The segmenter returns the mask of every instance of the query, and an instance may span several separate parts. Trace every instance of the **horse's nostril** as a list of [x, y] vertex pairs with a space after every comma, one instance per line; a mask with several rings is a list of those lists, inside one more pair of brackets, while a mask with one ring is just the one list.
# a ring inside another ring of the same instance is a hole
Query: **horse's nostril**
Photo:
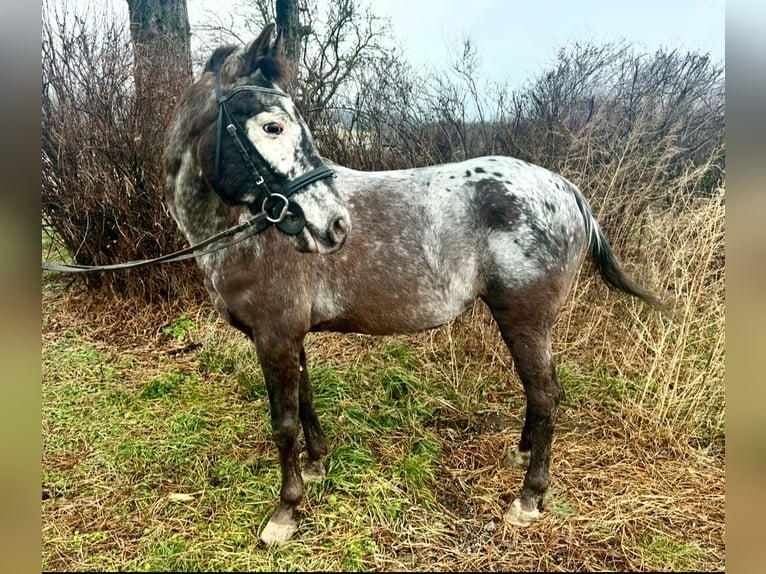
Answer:
[[347, 220], [339, 216], [331, 225], [331, 230], [332, 236], [337, 243], [342, 243], [345, 239], [348, 234], [349, 230], [349, 224]]

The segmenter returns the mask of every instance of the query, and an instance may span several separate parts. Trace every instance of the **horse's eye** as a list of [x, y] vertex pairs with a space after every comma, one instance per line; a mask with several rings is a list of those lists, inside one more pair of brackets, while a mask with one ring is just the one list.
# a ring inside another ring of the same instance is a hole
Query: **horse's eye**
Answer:
[[273, 135], [277, 135], [283, 132], [283, 126], [276, 122], [270, 122], [265, 124], [264, 124], [263, 128], [266, 133]]

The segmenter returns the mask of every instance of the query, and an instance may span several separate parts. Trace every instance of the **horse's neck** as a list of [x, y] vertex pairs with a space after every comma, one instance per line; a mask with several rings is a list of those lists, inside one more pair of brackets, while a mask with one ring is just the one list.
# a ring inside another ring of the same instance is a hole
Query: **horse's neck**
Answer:
[[195, 178], [194, 182], [188, 182], [184, 185], [179, 186], [175, 191], [173, 200], [175, 204], [171, 209], [173, 215], [187, 239], [192, 244], [198, 243], [234, 225], [239, 222], [238, 210], [224, 204], [215, 192], [209, 188], [203, 180]]

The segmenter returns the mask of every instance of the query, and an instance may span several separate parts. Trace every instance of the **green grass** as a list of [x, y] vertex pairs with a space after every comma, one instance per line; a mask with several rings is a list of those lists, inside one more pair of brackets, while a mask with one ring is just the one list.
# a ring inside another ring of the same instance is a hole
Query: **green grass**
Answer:
[[[582, 501], [578, 480], [589, 486], [595, 472], [611, 473], [608, 466], [591, 467], [570, 459], [565, 433], [554, 444], [554, 481], [546, 500], [544, 519], [531, 530], [520, 531], [503, 526], [502, 515], [521, 484], [522, 473], [498, 466], [504, 450], [518, 440], [519, 425], [501, 428], [470, 423], [484, 419], [474, 411], [496, 410], [508, 421], [517, 421], [524, 404], [508, 370], [445, 369], [443, 356], [399, 339], [381, 340], [359, 351], [357, 361], [341, 363], [321, 359], [319, 343], [308, 344], [309, 366], [318, 411], [330, 443], [326, 480], [307, 485], [296, 536], [282, 548], [262, 548], [258, 535], [277, 505], [281, 473], [269, 423], [268, 398], [253, 347], [219, 328], [181, 316], [157, 335], [171, 348], [193, 336], [204, 343], [201, 349], [181, 356], [120, 351], [74, 326], [43, 342], [42, 414], [43, 570], [238, 570], [259, 571], [429, 569], [479, 569], [553, 566], [565, 548], [592, 546], [605, 549], [586, 558], [571, 558], [567, 565], [607, 569], [639, 563], [659, 568], [682, 569], [720, 562], [717, 550], [652, 523], [656, 535], [647, 540], [638, 526], [633, 534], [576, 527], [585, 513], [606, 503]], [[587, 424], [597, 429], [605, 415], [612, 421], [639, 391], [640, 381], [625, 381], [603, 370], [585, 371], [576, 364], [564, 363], [559, 372], [568, 391], [561, 428]], [[593, 455], [605, 447], [576, 435], [573, 444]], [[627, 563], [610, 563], [615, 544], [632, 557]], [[560, 549], [540, 550], [538, 539], [546, 540]], [[449, 381], [447, 372], [458, 372], [459, 379]]]
[[651, 570], [658, 571], [688, 572], [696, 570], [704, 558], [704, 552], [697, 544], [679, 540], [676, 536], [666, 535], [656, 535], [647, 540], [645, 544], [638, 548], [638, 551], [647, 565]]
[[179, 342], [183, 342], [198, 330], [197, 325], [191, 320], [184, 315], [173, 320], [170, 325], [163, 327], [161, 331], [163, 335], [170, 337]]
[[42, 260], [59, 261], [71, 263], [71, 257], [64, 245], [59, 236], [52, 227], [48, 226], [43, 222], [41, 229], [41, 242]]
[[[43, 400], [44, 460], [43, 487], [50, 506], [67, 496], [82, 496], [85, 483], [100, 483], [90, 494], [97, 497], [110, 517], [107, 525], [88, 523], [75, 532], [64, 528], [46, 541], [42, 559], [47, 568], [66, 567], [134, 569], [138, 570], [241, 569], [254, 567], [243, 550], [258, 546], [258, 532], [273, 511], [280, 479], [275, 447], [270, 442], [268, 402], [257, 365], [247, 351], [240, 357], [209, 349], [199, 353], [194, 371], [179, 371], [165, 358], [137, 366], [135, 359], [114, 357], [72, 334], [47, 350], [44, 360], [44, 389]], [[300, 532], [326, 546], [334, 530], [353, 523], [356, 532], [329, 562], [305, 552], [302, 563], [284, 549], [257, 553], [261, 570], [268, 564], [284, 569], [330, 568], [364, 570], [373, 567], [378, 546], [371, 533], [378, 520], [396, 521], [404, 511], [433, 505], [432, 487], [440, 446], [435, 436], [402, 440], [430, 413], [407, 393], [418, 382], [395, 365], [384, 370], [361, 373], [352, 368], [347, 373], [322, 364], [312, 370], [318, 407], [334, 447], [327, 461], [328, 479], [307, 489], [319, 511], [304, 521]], [[128, 556], [115, 542], [116, 531], [138, 532]], [[187, 502], [172, 502], [170, 496], [181, 493], [194, 496]], [[75, 459], [76, 464], [57, 469], [58, 460]], [[360, 381], [369, 388], [361, 393], [351, 391]], [[70, 564], [57, 561], [61, 555], [75, 557]], [[381, 439], [381, 434], [394, 432], [397, 437]], [[385, 391], [398, 385], [392, 397]], [[222, 558], [240, 551], [243, 556]], [[413, 412], [402, 400], [416, 406]]]
[[590, 367], [587, 373], [576, 365], [564, 362], [558, 365], [558, 374], [565, 391], [565, 397], [562, 403], [563, 408], [579, 410], [588, 405], [598, 405], [598, 407], [616, 412], [620, 410], [627, 399], [636, 397], [642, 382], [623, 379], [610, 372], [609, 367]]

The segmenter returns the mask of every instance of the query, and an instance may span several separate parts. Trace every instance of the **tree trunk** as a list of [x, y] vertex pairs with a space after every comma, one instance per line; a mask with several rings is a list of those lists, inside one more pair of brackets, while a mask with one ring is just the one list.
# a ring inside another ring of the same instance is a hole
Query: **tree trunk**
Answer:
[[277, 29], [281, 30], [284, 39], [285, 55], [296, 67], [299, 64], [301, 53], [300, 45], [304, 32], [300, 23], [299, 16], [299, 0], [276, 0], [276, 21]]
[[127, 0], [129, 11], [131, 37], [133, 41], [135, 62], [135, 76], [137, 93], [142, 102], [144, 97], [155, 98], [164, 94], [176, 98], [179, 85], [189, 85], [192, 80], [190, 37], [190, 28], [186, 0]]

